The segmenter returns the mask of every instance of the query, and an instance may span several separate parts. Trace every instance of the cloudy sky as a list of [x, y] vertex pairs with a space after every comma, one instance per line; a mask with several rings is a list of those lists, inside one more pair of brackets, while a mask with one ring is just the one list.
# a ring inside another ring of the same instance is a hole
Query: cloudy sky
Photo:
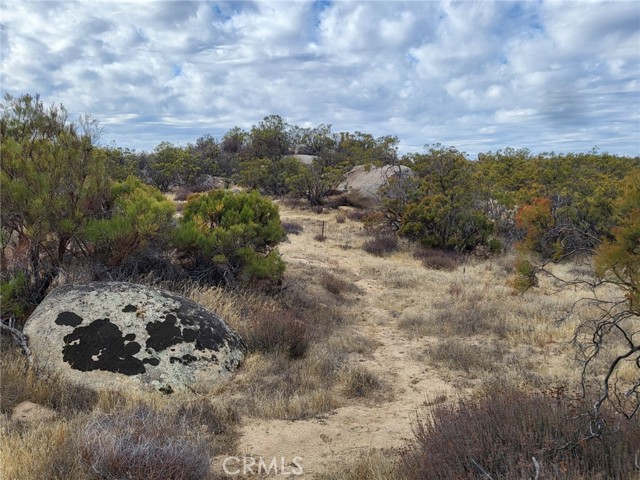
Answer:
[[523, 2], [351, 1], [241, 2], [97, 1], [1, 1], [0, 34], [1, 49], [0, 84], [3, 94], [40, 93], [45, 102], [62, 102], [73, 114], [90, 113], [103, 125], [102, 143], [150, 151], [162, 140], [184, 145], [209, 132], [219, 139], [233, 125], [248, 128], [270, 114], [279, 114], [298, 126], [332, 125], [334, 130], [399, 136], [402, 152], [422, 151], [424, 145], [439, 142], [475, 154], [508, 146], [538, 151], [580, 152], [598, 148], [615, 154], [636, 155], [640, 154], [640, 3], [633, 1], [597, 2], [539, 1]]

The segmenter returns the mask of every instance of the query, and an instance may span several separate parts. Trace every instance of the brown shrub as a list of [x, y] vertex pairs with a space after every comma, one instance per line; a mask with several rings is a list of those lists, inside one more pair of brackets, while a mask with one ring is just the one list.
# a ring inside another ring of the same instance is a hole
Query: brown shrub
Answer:
[[339, 295], [343, 293], [352, 293], [358, 291], [357, 287], [351, 283], [335, 275], [324, 273], [320, 279], [320, 283], [326, 290], [335, 295]]
[[367, 213], [365, 210], [359, 209], [353, 209], [348, 211], [346, 215], [348, 219], [353, 220], [351, 221], [363, 222], [365, 217], [366, 217]]
[[332, 209], [336, 209], [342, 206], [348, 206], [349, 202], [346, 195], [340, 194], [341, 195], [336, 195], [326, 198], [325, 203], [327, 207]]
[[189, 195], [195, 192], [195, 190], [188, 188], [184, 187], [180, 187], [175, 191], [174, 196], [174, 200], [177, 201], [186, 201]]
[[344, 224], [346, 221], [346, 215], [342, 212], [337, 215], [336, 216], [336, 222], [340, 224]]
[[153, 410], [147, 407], [138, 407], [130, 411], [111, 414], [98, 414], [92, 417], [78, 434], [78, 445], [82, 460], [94, 477], [102, 479], [142, 478], [152, 480], [176, 479], [186, 480], [207, 478], [210, 472], [210, 459], [206, 449], [188, 435], [184, 425], [176, 418]]
[[326, 240], [327, 238], [327, 236], [321, 233], [314, 235], [314, 240], [322, 242]]
[[413, 255], [422, 262], [425, 267], [429, 269], [450, 271], [455, 269], [461, 264], [461, 258], [458, 254], [441, 250], [437, 250], [420, 248]]
[[223, 406], [212, 403], [208, 398], [199, 398], [193, 401], [181, 404], [176, 411], [176, 418], [182, 423], [189, 425], [195, 429], [204, 427], [210, 434], [217, 435], [230, 435], [235, 432], [235, 426], [240, 422], [240, 416], [236, 409], [229, 406]]
[[394, 235], [379, 235], [363, 242], [362, 249], [368, 253], [378, 256], [383, 256], [386, 254], [396, 251], [398, 248], [398, 238]]
[[285, 309], [275, 308], [266, 305], [252, 312], [252, 319], [242, 328], [240, 332], [245, 339], [250, 351], [267, 353], [272, 352], [283, 352], [290, 358], [294, 359], [303, 357], [309, 346], [309, 339], [307, 323], [299, 318], [294, 311]]
[[282, 222], [282, 226], [287, 234], [289, 235], [290, 234], [297, 235], [303, 232], [304, 228], [303, 225], [298, 222], [292, 221], [284, 221], [286, 222]]
[[432, 362], [438, 365], [442, 365], [451, 369], [463, 371], [467, 373], [481, 371], [485, 371], [489, 372], [499, 367], [505, 356], [506, 350], [497, 344], [491, 345], [480, 344], [474, 345], [466, 343], [458, 339], [447, 339], [430, 348], [426, 351]]
[[361, 397], [367, 397], [375, 393], [382, 388], [382, 384], [378, 377], [366, 368], [359, 366], [348, 369], [345, 381], [345, 395], [350, 398]]
[[606, 428], [600, 438], [585, 440], [590, 428], [595, 428], [586, 417], [576, 414], [589, 406], [564, 397], [528, 393], [506, 385], [491, 385], [480, 396], [449, 404], [429, 407], [423, 420], [419, 420], [414, 430], [416, 446], [403, 454], [402, 469], [409, 479], [442, 478], [472, 479], [483, 478], [505, 479], [518, 478], [568, 479], [615, 478], [631, 478], [639, 472], [634, 464], [640, 442], [640, 422], [629, 421], [610, 412], [606, 414]]

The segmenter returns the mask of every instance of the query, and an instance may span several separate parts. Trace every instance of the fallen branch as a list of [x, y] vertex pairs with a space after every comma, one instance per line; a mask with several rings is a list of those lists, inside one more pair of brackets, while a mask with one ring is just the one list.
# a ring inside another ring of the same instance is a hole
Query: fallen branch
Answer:
[[26, 335], [15, 327], [15, 320], [12, 316], [8, 321], [3, 320], [5, 319], [0, 320], [0, 330], [4, 330], [10, 334], [15, 344], [20, 347], [27, 358], [28, 363], [32, 364], [33, 360], [31, 351], [28, 345], [28, 339]]

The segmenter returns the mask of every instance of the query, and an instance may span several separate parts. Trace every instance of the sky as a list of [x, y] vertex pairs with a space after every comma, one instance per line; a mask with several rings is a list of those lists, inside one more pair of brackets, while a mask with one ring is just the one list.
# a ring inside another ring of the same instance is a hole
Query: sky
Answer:
[[74, 115], [89, 113], [102, 125], [101, 144], [150, 151], [163, 140], [183, 146], [208, 133], [219, 139], [233, 126], [248, 129], [270, 114], [282, 115], [290, 124], [307, 127], [330, 123], [334, 132], [346, 131], [398, 136], [401, 153], [424, 151], [425, 144], [442, 143], [473, 155], [512, 146], [537, 152], [588, 152], [594, 148], [617, 155], [640, 155], [640, 2], [536, 1], [511, 2], [395, 1], [268, 1], [264, 2], [154, 1], [0, 1], [0, 89], [4, 95], [39, 94], [46, 103], [61, 103]]

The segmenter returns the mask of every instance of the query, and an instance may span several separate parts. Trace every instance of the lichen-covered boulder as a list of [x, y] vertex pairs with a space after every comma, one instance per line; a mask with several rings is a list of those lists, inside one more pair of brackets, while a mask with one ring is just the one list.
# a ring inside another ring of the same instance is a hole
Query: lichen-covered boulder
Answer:
[[246, 347], [243, 341], [223, 320], [189, 299], [169, 292], [141, 285], [118, 282], [95, 282], [86, 284], [62, 286], [50, 293], [29, 318], [24, 329], [36, 363], [59, 372], [70, 380], [96, 389], [150, 387], [166, 393], [192, 390], [196, 387], [218, 383], [230, 376], [244, 358]]

